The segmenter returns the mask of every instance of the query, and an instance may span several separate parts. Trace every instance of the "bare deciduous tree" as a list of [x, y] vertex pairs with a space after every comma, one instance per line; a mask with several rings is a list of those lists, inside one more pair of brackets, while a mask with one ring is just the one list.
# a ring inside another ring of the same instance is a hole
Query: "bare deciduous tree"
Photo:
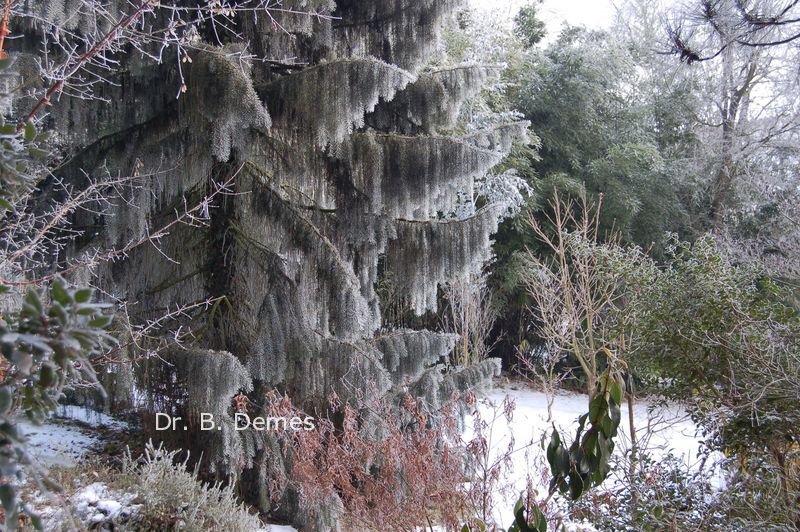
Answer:
[[600, 358], [604, 352], [611, 356], [616, 356], [618, 345], [607, 325], [608, 312], [617, 306], [619, 297], [617, 279], [604, 274], [604, 269], [601, 265], [605, 255], [597, 252], [601, 244], [598, 232], [599, 208], [591, 205], [583, 195], [578, 203], [570, 199], [563, 200], [556, 194], [550, 203], [552, 215], [547, 217], [550, 227], [545, 227], [531, 215], [527, 222], [549, 253], [543, 258], [529, 250], [525, 256], [527, 266], [524, 281], [534, 303], [531, 309], [533, 317], [540, 326], [540, 333], [551, 356], [560, 358], [569, 353], [575, 356], [586, 377], [587, 392], [591, 396], [594, 392], [600, 369]]

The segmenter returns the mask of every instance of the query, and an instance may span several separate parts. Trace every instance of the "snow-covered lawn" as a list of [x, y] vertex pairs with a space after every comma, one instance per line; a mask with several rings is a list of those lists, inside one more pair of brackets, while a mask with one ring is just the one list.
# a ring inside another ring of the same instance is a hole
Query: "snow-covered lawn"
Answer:
[[[495, 493], [497, 503], [494, 518], [505, 526], [511, 525], [513, 506], [520, 494], [525, 490], [528, 473], [532, 472], [535, 477], [542, 469], [544, 452], [540, 444], [544, 435], [548, 443], [553, 425], [571, 441], [574, 436], [578, 417], [587, 412], [589, 401], [586, 395], [567, 393], [559, 393], [555, 395], [551, 411], [553, 420], [548, 420], [548, 403], [546, 394], [526, 388], [522, 385], [515, 385], [505, 388], [495, 388], [486, 394], [487, 401], [481, 403], [479, 408], [482, 419], [490, 425], [490, 451], [493, 458], [501, 457], [509, 447], [509, 438], [513, 437], [515, 453], [511, 454], [512, 465], [509, 475]], [[691, 468], [699, 467], [701, 459], [698, 455], [701, 439], [696, 433], [696, 427], [684, 410], [677, 406], [653, 408], [648, 400], [637, 400], [634, 407], [634, 422], [640, 447], [648, 452], [656, 460], [670, 454], [681, 459]], [[630, 448], [628, 406], [624, 404], [621, 409], [621, 420], [615, 453], [624, 453]], [[515, 402], [515, 408], [511, 423], [507, 422], [501, 406], [507, 395]], [[473, 418], [468, 418], [465, 439], [469, 440], [474, 434], [472, 430]], [[717, 485], [722, 482], [718, 471], [713, 474]], [[609, 483], [614, 481], [610, 478], [605, 482]]]
[[[69, 467], [74, 466], [78, 460], [100, 443], [100, 438], [90, 433], [89, 429], [102, 427], [117, 431], [127, 429], [127, 424], [112, 417], [80, 406], [59, 406], [53, 418], [47, 420], [41, 425], [36, 425], [25, 419], [19, 419], [19, 427], [22, 433], [28, 436], [30, 454], [37, 463], [46, 468], [54, 466]], [[90, 427], [84, 428], [62, 421], [78, 421]]]
[[77, 427], [52, 421], [48, 421], [41, 425], [35, 425], [26, 420], [19, 421], [19, 430], [28, 437], [30, 454], [37, 463], [46, 468], [53, 466], [71, 467], [93, 447], [99, 444], [99, 439], [86, 433]]

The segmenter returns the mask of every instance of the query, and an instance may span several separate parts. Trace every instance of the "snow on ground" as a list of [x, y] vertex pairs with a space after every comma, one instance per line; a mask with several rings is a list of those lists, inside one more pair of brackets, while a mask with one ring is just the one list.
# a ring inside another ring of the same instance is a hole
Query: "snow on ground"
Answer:
[[[91, 430], [102, 428], [118, 431], [128, 429], [128, 424], [105, 414], [76, 405], [60, 405], [54, 416], [38, 426], [23, 418], [18, 420], [19, 430], [28, 437], [30, 455], [36, 463], [46, 469], [54, 466], [72, 467], [94, 447], [100, 444], [100, 436], [92, 434]], [[119, 522], [123, 523], [142, 508], [137, 494], [113, 489], [101, 482], [94, 482], [71, 495], [68, 501], [39, 494], [34, 502], [42, 518], [45, 530], [61, 530], [63, 525], [71, 523], [77, 529], [85, 527], [102, 530], [114, 528]], [[259, 532], [298, 532], [294, 527], [278, 525], [268, 525]], [[69, 423], [74, 421], [89, 426], [85, 427]], [[65, 511], [67, 507], [72, 507], [72, 512]]]
[[[548, 421], [548, 404], [546, 394], [526, 388], [494, 388], [486, 396], [487, 401], [480, 404], [479, 409], [481, 417], [490, 427], [488, 446], [493, 459], [501, 456], [508, 448], [513, 436], [512, 466], [507, 484], [498, 488], [495, 494], [498, 507], [495, 511], [495, 519], [505, 527], [511, 524], [513, 506], [520, 494], [525, 490], [528, 471], [542, 471], [544, 455], [541, 445], [542, 437], [549, 443], [553, 423], [570, 443], [577, 428], [577, 418], [588, 411], [588, 396], [579, 394], [559, 393], [555, 395], [552, 407], [552, 421]], [[676, 406], [668, 408], [652, 408], [648, 400], [637, 400], [634, 406], [634, 422], [640, 447], [657, 460], [670, 454], [681, 459], [691, 468], [699, 467], [702, 459], [698, 455], [701, 445], [701, 438], [696, 435], [696, 427], [683, 409]], [[624, 453], [629, 447], [629, 421], [627, 405], [621, 407], [621, 420], [615, 453]], [[507, 422], [501, 406], [507, 394], [516, 404], [511, 424]], [[468, 418], [465, 440], [469, 441], [473, 437], [472, 418]], [[715, 471], [713, 481], [719, 486], [722, 481], [719, 471]], [[607, 483], [614, 482], [608, 478]]]
[[[525, 489], [528, 472], [542, 471], [544, 452], [540, 445], [543, 435], [548, 442], [553, 424], [571, 441], [579, 417], [588, 410], [588, 397], [580, 394], [559, 393], [553, 399], [552, 420], [548, 422], [548, 403], [546, 394], [522, 387], [517, 388], [493, 388], [479, 407], [482, 419], [491, 425], [488, 444], [493, 458], [501, 456], [508, 448], [513, 436], [512, 464], [509, 481], [495, 492], [496, 506], [494, 518], [505, 527], [511, 524], [513, 504]], [[691, 469], [699, 465], [700, 438], [695, 434], [696, 428], [683, 409], [677, 407], [653, 409], [647, 400], [638, 400], [634, 408], [634, 419], [640, 444], [655, 460], [670, 454], [682, 459]], [[42, 466], [72, 466], [93, 447], [100, 443], [99, 438], [86, 433], [76, 426], [53, 419], [38, 427], [25, 420], [20, 420], [21, 430], [28, 436], [32, 456]], [[82, 521], [98, 524], [120, 517], [124, 513], [137, 510], [130, 494], [112, 492], [100, 482], [81, 489], [73, 498]], [[105, 427], [123, 431], [128, 425], [109, 416], [76, 406], [59, 407], [56, 417], [79, 421], [94, 427]], [[622, 453], [629, 448], [628, 406], [623, 404], [616, 453]], [[514, 416], [509, 424], [505, 418], [501, 406], [507, 394], [515, 403]], [[297, 532], [291, 526], [269, 525], [262, 532]], [[472, 419], [468, 418], [465, 440], [472, 439]], [[712, 473], [718, 486], [722, 483], [720, 472]], [[57, 509], [50, 518], [58, 519]]]
[[53, 466], [71, 467], [75, 465], [77, 461], [93, 447], [99, 443], [99, 439], [85, 433], [75, 426], [67, 425], [50, 420], [40, 425], [36, 425], [26, 420], [19, 420], [19, 430], [28, 437], [30, 454], [37, 463], [46, 468]]
[[95, 482], [83, 488], [69, 498], [69, 505], [72, 509], [72, 513], [66, 510], [66, 506], [62, 504], [57, 506], [47, 505], [38, 510], [42, 518], [44, 530], [59, 530], [67, 523], [76, 526], [75, 519], [87, 527], [100, 530], [113, 529], [116, 522], [124, 522], [141, 508], [141, 504], [137, 504], [137, 495], [111, 489], [101, 482]]
[[68, 424], [61, 420], [81, 422], [93, 428], [106, 428], [117, 431], [128, 429], [127, 423], [115, 419], [108, 415], [94, 411], [84, 407], [69, 405], [61, 405], [57, 410], [53, 418], [47, 419], [42, 425], [37, 425], [24, 418], [18, 420], [20, 431], [28, 437], [30, 454], [37, 463], [46, 468], [53, 466], [71, 467], [92, 448], [100, 444], [100, 439], [86, 430], [73, 424]]

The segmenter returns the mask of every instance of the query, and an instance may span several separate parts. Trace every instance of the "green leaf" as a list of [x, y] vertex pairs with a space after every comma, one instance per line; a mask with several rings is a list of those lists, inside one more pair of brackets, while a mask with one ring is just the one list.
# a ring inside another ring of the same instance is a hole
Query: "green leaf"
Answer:
[[573, 500], [578, 500], [582, 494], [584, 490], [584, 483], [582, 477], [575, 472], [569, 474], [569, 497]]
[[26, 295], [24, 300], [39, 314], [43, 314], [43, 307], [38, 293], [34, 290], [29, 290]]
[[31, 121], [28, 121], [25, 126], [24, 137], [25, 142], [31, 142], [35, 139], [37, 132], [35, 124]]
[[28, 151], [31, 156], [35, 158], [43, 158], [48, 156], [49, 152], [46, 151], [39, 148], [32, 147], [28, 147]]
[[601, 414], [605, 412], [608, 406], [605, 397], [601, 394], [597, 393], [593, 398], [590, 403], [589, 412], [589, 418], [592, 423], [596, 422], [596, 420], [600, 419]]
[[528, 525], [528, 521], [525, 515], [525, 508], [522, 496], [520, 497], [515, 506], [514, 514], [515, 516], [514, 530], [521, 532], [535, 532], [533, 528]]
[[547, 522], [545, 517], [543, 513], [538, 506], [534, 506], [533, 510], [535, 517], [536, 526], [537, 532], [547, 532]]
[[609, 416], [611, 423], [611, 431], [606, 435], [610, 436], [614, 436], [620, 423], [621, 419], [621, 414], [619, 406], [613, 404], [609, 409]]
[[105, 328], [112, 323], [112, 317], [108, 316], [102, 316], [89, 321], [88, 324], [90, 327], [99, 328]]
[[86, 303], [90, 301], [92, 293], [92, 290], [87, 288], [83, 288], [75, 291], [74, 297], [75, 301], [79, 303]]
[[548, 446], [546, 454], [547, 460], [551, 467], [552, 474], [555, 476], [557, 473], [557, 451], [561, 444], [559, 434], [557, 430], [554, 427], [550, 442]]
[[8, 386], [2, 386], [0, 389], [0, 416], [6, 416], [11, 408], [13, 401], [13, 394], [12, 389]]
[[62, 280], [56, 280], [53, 284], [51, 288], [51, 295], [54, 300], [66, 306], [72, 303], [72, 298], [66, 289]]
[[8, 514], [11, 514], [16, 507], [17, 503], [17, 496], [15, 488], [11, 484], [5, 483], [0, 486], [0, 501], [3, 507]]
[[622, 397], [622, 389], [619, 383], [615, 380], [611, 382], [610, 391], [611, 397], [616, 405], [621, 405]]
[[40, 369], [39, 376], [39, 385], [45, 388], [49, 388], [55, 383], [56, 371], [55, 367], [51, 364], [45, 362]]
[[68, 321], [68, 316], [63, 306], [57, 302], [50, 306], [49, 312], [51, 317], [52, 318], [57, 321], [59, 325], [65, 326]]

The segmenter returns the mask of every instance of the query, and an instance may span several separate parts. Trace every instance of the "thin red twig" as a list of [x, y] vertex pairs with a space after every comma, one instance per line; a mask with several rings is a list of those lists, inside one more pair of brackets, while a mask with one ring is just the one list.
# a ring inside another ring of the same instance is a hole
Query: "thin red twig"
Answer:
[[0, 21], [0, 58], [4, 58], [8, 55], [4, 49], [4, 42], [6, 37], [10, 32], [9, 28], [10, 18], [10, 11], [12, 3], [12, 0], [4, 0], [3, 13], [2, 19]]
[[[17, 127], [18, 132], [24, 129], [26, 124], [46, 105], [50, 104], [50, 99], [63, 88], [64, 82], [71, 77], [77, 72], [94, 57], [106, 48], [116, 37], [118, 32], [130, 26], [138, 20], [157, 0], [144, 0], [140, 6], [132, 13], [113, 26], [105, 36], [92, 46], [93, 47], [83, 54], [69, 67], [63, 77], [52, 85], [41, 99], [36, 104], [28, 114], [19, 123]], [[11, 0], [4, 0], [8, 3]]]

